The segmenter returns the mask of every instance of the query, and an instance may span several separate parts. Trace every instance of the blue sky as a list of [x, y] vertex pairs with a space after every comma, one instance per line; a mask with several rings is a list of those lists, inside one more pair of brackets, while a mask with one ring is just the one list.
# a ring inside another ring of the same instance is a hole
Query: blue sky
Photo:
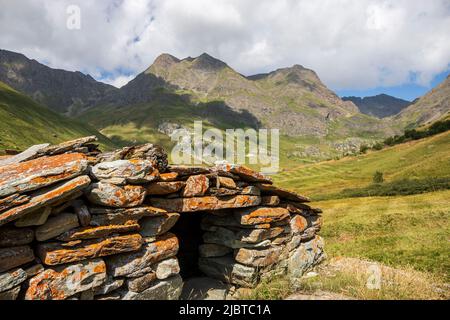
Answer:
[[406, 100], [411, 101], [425, 94], [433, 88], [442, 82], [450, 74], [449, 70], [445, 72], [441, 73], [433, 78], [429, 86], [424, 86], [412, 83], [404, 84], [396, 86], [386, 87], [377, 87], [368, 89], [360, 90], [354, 90], [350, 89], [342, 90], [336, 90], [336, 92], [340, 97], [347, 96], [353, 96], [362, 97], [378, 95], [383, 93]]

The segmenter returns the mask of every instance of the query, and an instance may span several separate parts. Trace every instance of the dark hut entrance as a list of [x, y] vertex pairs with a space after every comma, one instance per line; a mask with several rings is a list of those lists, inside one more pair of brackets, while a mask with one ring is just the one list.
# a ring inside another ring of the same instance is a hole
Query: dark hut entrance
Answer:
[[198, 266], [199, 254], [199, 247], [203, 242], [202, 236], [203, 232], [200, 227], [202, 218], [204, 213], [196, 212], [192, 213], [181, 213], [179, 220], [171, 230], [178, 238], [179, 242], [179, 251], [177, 255], [180, 267], [180, 274], [184, 280], [194, 277], [202, 276], [202, 272], [200, 271]]

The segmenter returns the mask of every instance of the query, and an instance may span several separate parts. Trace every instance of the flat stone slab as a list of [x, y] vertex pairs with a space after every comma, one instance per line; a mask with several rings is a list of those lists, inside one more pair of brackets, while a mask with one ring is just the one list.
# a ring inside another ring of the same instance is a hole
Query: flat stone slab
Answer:
[[17, 228], [10, 226], [0, 227], [0, 247], [12, 247], [25, 245], [31, 243], [34, 239], [34, 233], [33, 229], [29, 228]]
[[140, 229], [139, 233], [144, 237], [154, 237], [163, 234], [167, 232], [175, 225], [181, 215], [177, 213], [167, 213], [154, 217], [144, 217], [139, 221]]
[[220, 171], [229, 172], [238, 176], [243, 180], [245, 181], [252, 182], [259, 182], [268, 184], [272, 184], [272, 180], [268, 177], [247, 167], [239, 165], [229, 164], [221, 164], [216, 166], [216, 170], [220, 172]]
[[15, 206], [23, 204], [29, 201], [30, 197], [26, 195], [16, 194], [12, 194], [12, 195], [5, 197], [7, 198], [0, 199], [0, 212], [4, 211]]
[[0, 167], [0, 197], [5, 197], [12, 194], [28, 192], [48, 186], [56, 182], [73, 178], [81, 174], [86, 171], [88, 163], [85, 155], [77, 153], [66, 154], [50, 157], [45, 157], [16, 164]]
[[71, 180], [60, 183], [48, 188], [34, 192], [31, 199], [28, 203], [15, 207], [0, 214], [0, 226], [7, 223], [18, 219], [30, 213], [43, 207], [52, 205], [63, 199], [79, 192], [87, 187], [91, 181], [88, 176], [80, 176]]
[[88, 137], [84, 137], [68, 141], [55, 145], [51, 145], [43, 149], [38, 151], [35, 157], [41, 157], [45, 155], [53, 155], [62, 154], [84, 146], [86, 144], [94, 142], [98, 140], [96, 136], [86, 136]]
[[186, 185], [186, 182], [182, 181], [174, 181], [170, 182], [155, 182], [150, 184], [146, 186], [147, 194], [148, 195], [166, 195], [178, 192], [179, 191]]
[[242, 225], [239, 221], [239, 219], [235, 218], [233, 214], [226, 213], [228, 215], [221, 216], [209, 215], [205, 215], [202, 219], [201, 225], [202, 229], [208, 231], [212, 226], [235, 227], [240, 228], [263, 229], [267, 229], [271, 228], [270, 223], [259, 224], [249, 225]]
[[13, 270], [3, 273], [0, 274], [0, 292], [3, 292], [11, 289], [19, 285], [27, 279], [27, 273], [22, 269], [21, 268]]
[[0, 167], [3, 166], [7, 165], [16, 164], [31, 159], [39, 153], [39, 151], [43, 150], [51, 144], [46, 143], [45, 144], [41, 144], [32, 146], [20, 153], [11, 157], [9, 157], [6, 159], [1, 159], [0, 162]]
[[146, 191], [144, 187], [140, 186], [127, 185], [123, 186], [118, 186], [110, 183], [104, 182], [100, 182], [91, 184], [85, 193], [87, 198], [92, 204], [110, 207], [116, 207], [123, 208], [134, 207], [138, 206], [142, 204], [146, 195]]
[[159, 176], [159, 171], [153, 167], [151, 162], [147, 160], [133, 159], [131, 160], [119, 160], [108, 162], [104, 162], [97, 164], [91, 168], [91, 173], [97, 180], [101, 180], [115, 178], [124, 179], [126, 183], [132, 184], [141, 183], [148, 183], [157, 180]]
[[186, 184], [183, 191], [183, 197], [199, 197], [204, 196], [209, 187], [209, 179], [204, 175], [193, 175], [195, 176], [191, 176], [187, 179]]
[[0, 301], [4, 301], [15, 300], [18, 298], [21, 288], [22, 287], [18, 286], [16, 287], [3, 292], [0, 292]]
[[165, 280], [160, 280], [156, 281], [154, 285], [143, 291], [138, 293], [132, 291], [124, 292], [121, 300], [177, 300], [181, 294], [183, 283], [181, 276], [177, 275], [172, 277]]
[[237, 262], [250, 266], [255, 267], [266, 267], [274, 264], [278, 262], [281, 253], [283, 248], [281, 247], [269, 247], [271, 248], [259, 249], [253, 249], [243, 248], [236, 250], [234, 257]]
[[116, 208], [94, 207], [90, 207], [89, 210], [91, 214], [91, 220], [90, 224], [93, 226], [119, 225], [127, 223], [129, 220], [134, 222], [144, 217], [154, 217], [166, 214], [168, 212], [162, 209], [144, 205], [144, 206], [135, 207], [131, 208]]
[[52, 207], [47, 206], [49, 207], [44, 207], [37, 210], [28, 214], [21, 218], [15, 221], [14, 225], [21, 228], [26, 227], [36, 226], [40, 226], [46, 223], [48, 219], [48, 218], [52, 212]]
[[260, 224], [271, 223], [285, 219], [289, 217], [290, 215], [288, 210], [284, 208], [278, 207], [257, 207], [255, 208], [250, 208], [235, 210], [235, 216], [238, 221], [243, 225], [249, 225]]
[[111, 225], [95, 227], [84, 227], [73, 229], [69, 231], [65, 232], [57, 237], [57, 240], [69, 242], [69, 241], [80, 240], [94, 239], [99, 238], [104, 238], [114, 234], [127, 233], [137, 231], [140, 229], [140, 225], [137, 223], [131, 222], [120, 225]]
[[211, 171], [208, 168], [199, 166], [186, 166], [176, 165], [172, 165], [168, 167], [168, 171], [177, 173], [179, 177], [184, 176], [188, 176], [202, 174], [207, 174]]
[[179, 245], [177, 237], [171, 233], [167, 233], [157, 238], [155, 242], [145, 243], [139, 251], [108, 257], [107, 262], [109, 273], [115, 277], [124, 276], [130, 276], [137, 277], [154, 270], [152, 269], [152, 265], [158, 262], [176, 255], [179, 249]]
[[232, 208], [237, 208], [255, 206], [259, 204], [262, 199], [258, 196], [236, 195], [237, 196], [223, 197], [216, 197], [212, 196], [188, 198], [176, 198], [172, 199], [162, 198], [152, 198], [149, 200], [153, 206], [173, 212], [192, 212], [210, 210], [216, 210]]
[[106, 266], [103, 260], [99, 259], [81, 262], [64, 267], [52, 269], [47, 269], [36, 276], [30, 279], [30, 283], [25, 296], [25, 300], [64, 300], [78, 293], [83, 292], [101, 286], [106, 280]]
[[302, 203], [309, 202], [310, 202], [310, 199], [295, 192], [285, 189], [268, 184], [260, 183], [256, 184], [256, 186], [261, 190], [263, 194], [265, 193], [267, 194], [276, 195], [283, 199], [289, 200]]
[[34, 260], [35, 257], [32, 249], [28, 246], [20, 246], [18, 247], [4, 248], [0, 248], [0, 272], [8, 271], [9, 270], [18, 267]]
[[180, 271], [180, 269], [177, 258], [170, 258], [159, 262], [152, 266], [152, 271], [139, 277], [134, 278], [130, 278], [127, 280], [127, 284], [130, 291], [137, 292], [141, 292], [153, 285], [156, 280], [164, 280], [168, 278], [178, 274]]
[[234, 284], [245, 287], [252, 287], [256, 286], [258, 273], [256, 268], [251, 267], [240, 264], [235, 261], [232, 256], [223, 256], [225, 257], [207, 258], [199, 258], [199, 269], [208, 276], [225, 282]]
[[50, 218], [44, 225], [40, 226], [36, 230], [36, 239], [42, 242], [54, 238], [67, 231], [79, 226], [79, 223], [77, 215], [72, 213], [62, 213], [58, 215]]
[[121, 253], [139, 250], [143, 242], [142, 237], [138, 234], [133, 234], [131, 235], [126, 235], [82, 242], [75, 242], [72, 247], [70, 244], [52, 243], [47, 243], [38, 245], [37, 250], [38, 255], [45, 265], [56, 265], [112, 255], [115, 255]]

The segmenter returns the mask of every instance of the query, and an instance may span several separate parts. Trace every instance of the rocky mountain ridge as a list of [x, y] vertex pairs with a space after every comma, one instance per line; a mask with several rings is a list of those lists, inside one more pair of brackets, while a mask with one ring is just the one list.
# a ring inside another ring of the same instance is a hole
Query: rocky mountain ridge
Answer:
[[35, 60], [31, 60], [22, 54], [0, 49], [0, 80], [17, 90], [27, 95], [42, 104], [59, 113], [70, 115], [78, 114], [83, 110], [89, 107], [96, 105], [99, 100], [108, 94], [118, 90], [114, 87], [97, 81], [89, 75], [85, 75], [79, 71], [73, 72], [50, 68], [40, 63]]
[[378, 94], [380, 95], [372, 96], [364, 97], [364, 98], [352, 96], [346, 97], [342, 97], [342, 100], [346, 101], [350, 101], [354, 103], [362, 113], [374, 116], [378, 118], [383, 118], [395, 115], [397, 114], [407, 107], [412, 104], [412, 102], [394, 97], [386, 94]]

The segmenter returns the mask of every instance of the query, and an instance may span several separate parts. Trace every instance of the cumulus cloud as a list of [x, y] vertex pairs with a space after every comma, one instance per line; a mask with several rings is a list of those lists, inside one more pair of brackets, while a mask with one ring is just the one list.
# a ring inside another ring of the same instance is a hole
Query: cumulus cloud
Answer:
[[[252, 1], [232, 0], [106, 0], [94, 1], [72, 0], [24, 0], [20, 1], [0, 0], [0, 29], [2, 33], [0, 48], [21, 52], [53, 67], [82, 71], [119, 87], [137, 74], [147, 68], [160, 53], [167, 52], [181, 58], [206, 52], [226, 62], [239, 72], [247, 75], [264, 72], [295, 64], [301, 64], [316, 71], [325, 83], [334, 89], [365, 89], [380, 86], [393, 86], [412, 82], [427, 86], [436, 74], [449, 70], [450, 56], [450, 4], [447, 0], [299, 0], [256, 0]], [[75, 4], [81, 8], [81, 30], [67, 29], [67, 6]]]

